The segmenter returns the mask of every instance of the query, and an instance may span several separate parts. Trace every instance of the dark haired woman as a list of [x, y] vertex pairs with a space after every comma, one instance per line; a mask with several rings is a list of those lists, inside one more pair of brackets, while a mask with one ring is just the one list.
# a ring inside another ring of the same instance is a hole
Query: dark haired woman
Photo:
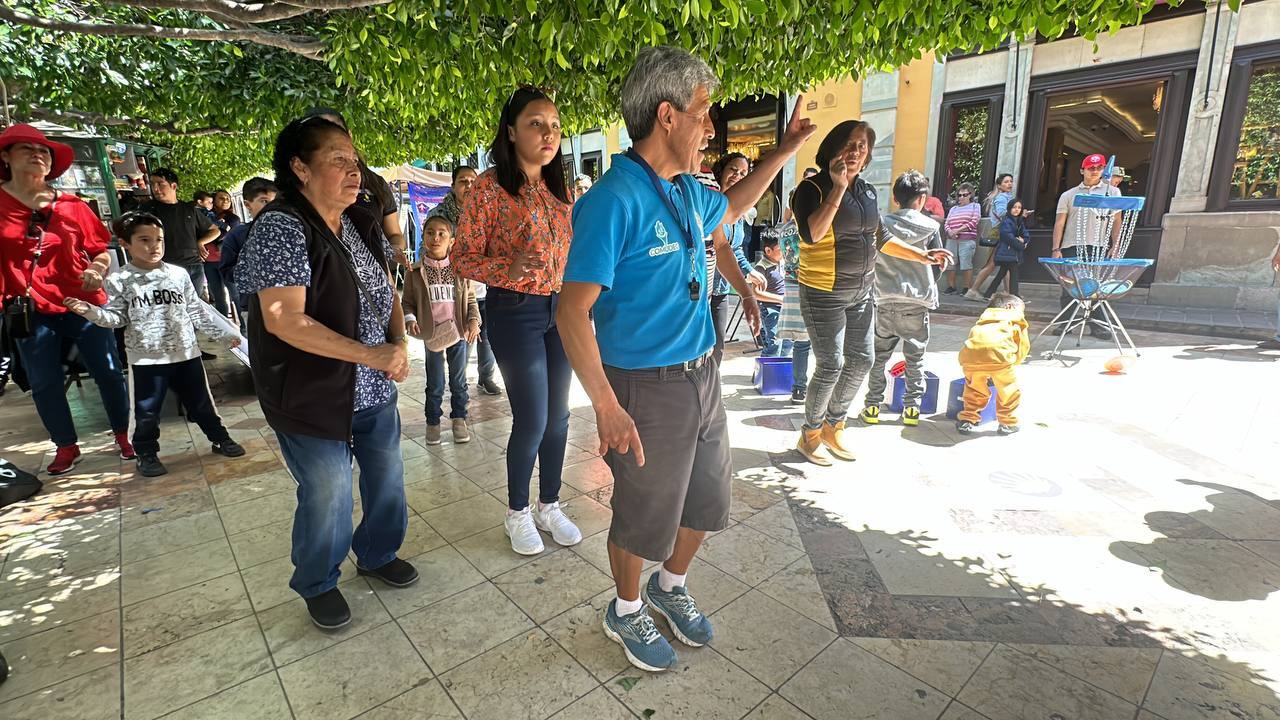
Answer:
[[[744, 251], [745, 243], [751, 229], [745, 215], [723, 225], [724, 234], [744, 277], [759, 288], [763, 288], [764, 278], [750, 263]], [[728, 307], [724, 302], [730, 290], [730, 283], [717, 271], [710, 299], [716, 334], [716, 352], [722, 355], [728, 321]], [[737, 152], [724, 155], [714, 165], [712, 170], [721, 192], [726, 191], [750, 173], [750, 164], [746, 156]]]
[[[1010, 173], [1002, 173], [997, 176], [995, 185], [983, 201], [983, 208], [985, 215], [984, 222], [989, 225], [990, 231], [997, 237], [1008, 207], [1013, 198], [1014, 178]], [[985, 302], [986, 298], [980, 290], [983, 284], [997, 268], [994, 248], [986, 262], [976, 276], [972, 284], [963, 295], [966, 299]], [[980, 227], [979, 236], [987, 231], [986, 227]]]
[[[559, 500], [569, 417], [568, 398], [572, 372], [564, 351], [555, 318], [563, 271], [571, 239], [570, 211], [572, 203], [561, 160], [561, 127], [557, 107], [543, 92], [530, 88], [519, 88], [504, 105], [490, 155], [494, 167], [483, 173], [467, 195], [452, 258], [460, 275], [488, 285], [486, 302], [491, 345], [506, 386], [514, 420], [507, 448], [508, 509], [504, 527], [515, 552], [526, 555], [538, 554], [545, 548], [538, 530], [548, 532], [559, 545], [573, 545], [581, 540], [581, 532], [561, 510]], [[528, 496], [535, 458], [539, 464], [539, 499], [532, 507]]]
[[[358, 156], [345, 129], [325, 119], [313, 117], [291, 122], [276, 140], [273, 161], [280, 196], [257, 217], [241, 254], [238, 276], [241, 293], [252, 296], [249, 329], [251, 366], [264, 416], [278, 437], [283, 458], [298, 485], [292, 540], [294, 572], [289, 586], [305, 599], [313, 621], [326, 630], [349, 622], [350, 610], [338, 589], [339, 567], [350, 551], [355, 553], [358, 572], [399, 588], [414, 583], [419, 575], [412, 565], [396, 557], [408, 526], [395, 381], [406, 379], [409, 369], [402, 310], [388, 269], [392, 250], [377, 217], [353, 205], [361, 186]], [[352, 457], [360, 466], [361, 523], [352, 531]]]
[[206, 253], [204, 260], [208, 290], [212, 304], [225, 317], [231, 316], [227, 290], [220, 269], [222, 241], [229, 232], [241, 223], [241, 219], [232, 209], [232, 197], [226, 190], [219, 190], [212, 194], [211, 220], [220, 233], [216, 239], [202, 247]]
[[815, 158], [823, 172], [801, 182], [792, 197], [793, 211], [802, 241], [797, 276], [800, 287], [800, 308], [809, 335], [816, 366], [806, 392], [805, 420], [798, 448], [807, 459], [823, 466], [831, 463], [820, 450], [822, 446], [842, 461], [855, 459], [842, 440], [849, 405], [872, 364], [875, 310], [872, 295], [877, 254], [876, 236], [880, 221], [875, 190], [859, 176], [871, 159], [876, 133], [866, 122], [850, 120], [836, 125], [821, 142]]
[[5, 333], [15, 344], [28, 379], [38, 415], [57, 448], [47, 471], [53, 476], [69, 472], [81, 458], [74, 421], [65, 394], [62, 349], [64, 339], [75, 341], [82, 362], [95, 380], [122, 458], [131, 459], [136, 456], [128, 437], [129, 415], [128, 392], [112, 331], [98, 327], [64, 307], [63, 301], [72, 297], [100, 307], [108, 301], [102, 285], [110, 263], [107, 230], [89, 206], [74, 195], [61, 193], [48, 183], [71, 167], [74, 154], [70, 146], [48, 140], [37, 128], [19, 123], [0, 133], [0, 298], [5, 308]]

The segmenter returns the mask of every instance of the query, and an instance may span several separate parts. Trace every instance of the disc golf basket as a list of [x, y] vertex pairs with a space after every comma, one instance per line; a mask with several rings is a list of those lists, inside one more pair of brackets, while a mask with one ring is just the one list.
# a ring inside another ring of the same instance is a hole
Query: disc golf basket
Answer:
[[1062, 344], [1068, 335], [1077, 334], [1077, 347], [1081, 344], [1085, 328], [1091, 322], [1110, 331], [1120, 354], [1126, 353], [1120, 341], [1122, 336], [1135, 356], [1140, 354], [1110, 302], [1128, 294], [1144, 271], [1154, 263], [1150, 259], [1125, 259], [1144, 201], [1143, 197], [1112, 197], [1081, 194], [1073, 199], [1076, 217], [1077, 257], [1061, 259], [1040, 258], [1040, 262], [1070, 297], [1072, 301], [1037, 335], [1035, 339], [1056, 328], [1061, 334], [1054, 348], [1042, 355], [1047, 359], [1059, 357]]

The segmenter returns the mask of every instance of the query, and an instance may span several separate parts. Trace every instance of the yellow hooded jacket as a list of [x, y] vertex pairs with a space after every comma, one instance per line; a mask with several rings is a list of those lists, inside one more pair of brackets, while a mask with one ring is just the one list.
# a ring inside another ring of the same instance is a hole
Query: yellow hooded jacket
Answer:
[[1020, 364], [1029, 353], [1030, 347], [1028, 332], [1028, 324], [1022, 311], [1002, 308], [987, 308], [973, 327], [958, 357], [960, 364], [967, 371], [991, 371], [1004, 369]]

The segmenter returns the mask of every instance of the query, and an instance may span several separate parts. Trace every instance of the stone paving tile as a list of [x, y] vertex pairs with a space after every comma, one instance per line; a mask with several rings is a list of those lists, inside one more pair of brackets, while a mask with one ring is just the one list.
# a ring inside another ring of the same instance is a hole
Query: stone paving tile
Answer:
[[841, 639], [832, 644], [781, 688], [779, 694], [816, 720], [836, 720], [893, 718], [903, 720], [933, 720], [943, 711], [950, 699], [940, 691], [909, 675], [845, 640]]
[[126, 531], [122, 535], [122, 558], [125, 563], [132, 563], [219, 539], [225, 536], [221, 518], [216, 511], [211, 510], [168, 522], [152, 525], [142, 529]]
[[119, 720], [121, 713], [120, 665], [114, 664], [86, 673], [44, 689], [6, 702], [0, 695], [0, 716], [9, 720]]
[[120, 654], [119, 635], [119, 612], [106, 612], [31, 635], [5, 645], [4, 653], [10, 668], [10, 676], [0, 687], [0, 703], [70, 679], [93, 670], [118, 663]]
[[758, 681], [711, 648], [692, 648], [678, 646], [679, 661], [676, 667], [661, 674], [652, 674], [632, 668], [624, 671], [607, 684], [608, 689], [635, 714], [643, 717], [646, 710], [653, 709], [652, 718], [685, 717], [713, 720], [739, 719], [769, 695], [769, 688]]
[[293, 716], [276, 672], [269, 672], [211, 696], [164, 716], [164, 720], [212, 720], [218, 718], [233, 718], [237, 720], [292, 720]]
[[493, 579], [493, 583], [536, 622], [543, 623], [579, 603], [614, 585], [612, 579], [575, 554], [566, 550], [560, 550], [541, 557]]
[[340, 588], [351, 609], [351, 620], [348, 625], [333, 631], [317, 632], [307, 611], [305, 601], [301, 598], [276, 606], [258, 614], [258, 618], [274, 663], [279, 668], [391, 621], [391, 616], [362, 577]]
[[711, 646], [731, 661], [771, 687], [778, 688], [831, 643], [837, 637], [835, 633], [822, 627], [762, 593], [751, 591], [710, 615], [716, 631]]
[[564, 708], [596, 687], [595, 681], [543, 631], [537, 629], [521, 634], [445, 673], [440, 677], [444, 688], [469, 718], [545, 717]]
[[502, 643], [516, 635], [533, 629], [534, 624], [526, 615], [491, 583], [484, 583], [398, 619], [399, 624], [434, 672], [440, 674]]
[[123, 610], [123, 631], [125, 658], [133, 657], [253, 614], [253, 609], [241, 578], [234, 571], [226, 575], [127, 606]]
[[551, 716], [550, 720], [633, 720], [634, 716], [624, 705], [615, 698], [604, 687], [599, 687], [556, 714]]
[[362, 720], [465, 720], [437, 680], [432, 680], [396, 697], [381, 705], [356, 717]]
[[372, 587], [392, 616], [397, 618], [481, 583], [486, 579], [454, 549], [449, 545], [408, 559], [418, 570], [421, 580], [408, 588], [393, 588], [378, 582]]
[[1030, 717], [1050, 717], [1055, 713], [1065, 717], [1080, 717], [1117, 718], [1134, 716], [1137, 706], [1085, 682], [1076, 679], [1042, 662], [1028, 662], [1025, 656], [1006, 646], [999, 645], [987, 658], [957, 697], [960, 701], [994, 720], [1020, 720]]
[[125, 564], [123, 571], [123, 603], [128, 605], [233, 572], [236, 568], [228, 541], [224, 537], [213, 541], [138, 562]]
[[744, 717], [743, 720], [808, 720], [808, 716], [793, 705], [777, 695], [770, 695], [758, 706]]
[[803, 551], [774, 539], [744, 525], [736, 525], [713, 537], [707, 539], [700, 553], [701, 558], [751, 586], [759, 584], [800, 557]]
[[432, 674], [398, 626], [393, 623], [387, 623], [279, 669], [280, 679], [295, 715], [299, 719], [348, 718], [375, 707], [429, 680]]
[[951, 696], [958, 694], [994, 647], [994, 643], [924, 640], [871, 638], [849, 638], [855, 645]]
[[114, 564], [32, 583], [23, 589], [14, 588], [0, 593], [4, 598], [4, 604], [0, 608], [0, 643], [7, 643], [22, 637], [54, 628], [100, 613], [118, 610], [120, 602], [119, 570]]
[[126, 660], [124, 664], [125, 718], [145, 720], [156, 718], [272, 670], [267, 648], [255, 618], [249, 617]]
[[1063, 645], [1015, 645], [1009, 646], [1017, 651], [1113, 694], [1135, 705], [1141, 703], [1150, 684], [1161, 656], [1161, 650], [1150, 648], [1077, 647]]
[[421, 513], [422, 517], [442, 536], [451, 543], [491, 528], [501, 526], [505, 519], [506, 504], [483, 492], [472, 497], [426, 511]]

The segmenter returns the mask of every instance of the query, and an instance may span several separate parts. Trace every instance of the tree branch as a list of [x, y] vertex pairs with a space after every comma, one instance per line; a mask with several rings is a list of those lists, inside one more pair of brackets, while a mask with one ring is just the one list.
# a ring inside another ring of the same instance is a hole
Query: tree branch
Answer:
[[63, 32], [102, 36], [129, 37], [143, 37], [198, 41], [226, 42], [243, 41], [284, 50], [315, 60], [322, 60], [325, 47], [323, 42], [311, 36], [289, 35], [256, 29], [179, 28], [140, 24], [109, 24], [59, 20], [28, 15], [16, 12], [4, 5], [0, 5], [0, 18], [16, 24]]
[[279, 0], [284, 4], [309, 10], [324, 10], [329, 11], [354, 9], [388, 4], [394, 0]]
[[216, 126], [186, 129], [179, 129], [172, 121], [167, 123], [137, 118], [114, 118], [99, 113], [75, 110], [54, 110], [37, 106], [32, 106], [29, 113], [33, 118], [47, 120], [53, 122], [72, 120], [105, 127], [142, 127], [179, 136], [200, 137], [204, 136], [237, 134], [238, 131]]
[[287, 19], [306, 14], [310, 9], [277, 2], [266, 2], [244, 3], [231, 0], [110, 0], [113, 4], [148, 9], [178, 9], [201, 13], [219, 18], [227, 18], [244, 23], [262, 23]]

